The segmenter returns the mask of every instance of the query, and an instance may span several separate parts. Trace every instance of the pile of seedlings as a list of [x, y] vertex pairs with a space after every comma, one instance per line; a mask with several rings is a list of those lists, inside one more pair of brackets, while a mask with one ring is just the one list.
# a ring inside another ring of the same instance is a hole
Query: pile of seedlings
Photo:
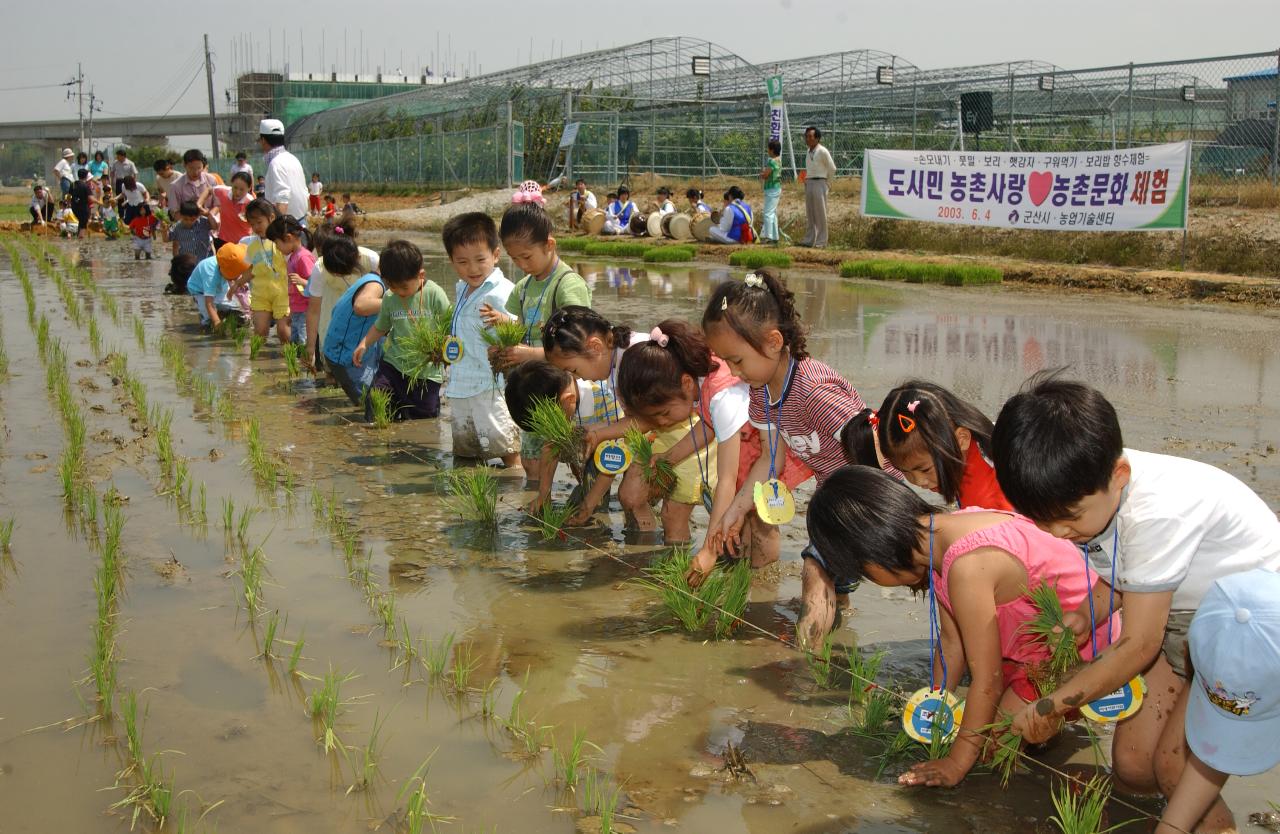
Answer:
[[751, 581], [750, 566], [746, 560], [733, 560], [728, 564], [718, 564], [697, 589], [690, 588], [686, 580], [692, 562], [693, 552], [688, 546], [676, 546], [645, 571], [646, 578], [639, 580], [643, 586], [653, 591], [682, 628], [689, 633], [698, 633], [709, 627], [716, 640], [729, 638], [740, 622], [747, 605]]

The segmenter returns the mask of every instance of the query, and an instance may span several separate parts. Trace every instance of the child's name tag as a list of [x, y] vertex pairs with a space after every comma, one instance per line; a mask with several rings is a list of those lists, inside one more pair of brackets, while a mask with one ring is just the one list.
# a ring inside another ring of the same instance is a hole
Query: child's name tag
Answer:
[[603, 475], [617, 475], [626, 471], [632, 463], [632, 454], [629, 448], [617, 440], [604, 442], [598, 445], [594, 457], [595, 466]]
[[1145, 680], [1139, 675], [1115, 691], [1094, 700], [1080, 707], [1081, 714], [1093, 721], [1103, 723], [1117, 722], [1133, 716], [1141, 708], [1146, 689]]
[[787, 523], [795, 517], [794, 499], [788, 487], [778, 479], [771, 479], [764, 482], [757, 482], [754, 488], [754, 502], [758, 515], [764, 522], [775, 526]]
[[443, 347], [442, 354], [443, 359], [446, 364], [454, 364], [463, 358], [464, 354], [464, 348], [462, 340], [456, 336], [449, 336], [446, 340]]
[[944, 690], [932, 690], [925, 686], [914, 693], [904, 708], [903, 719], [903, 730], [914, 740], [923, 744], [930, 744], [936, 734], [940, 741], [949, 742], [956, 736], [963, 718], [964, 702], [951, 693]]

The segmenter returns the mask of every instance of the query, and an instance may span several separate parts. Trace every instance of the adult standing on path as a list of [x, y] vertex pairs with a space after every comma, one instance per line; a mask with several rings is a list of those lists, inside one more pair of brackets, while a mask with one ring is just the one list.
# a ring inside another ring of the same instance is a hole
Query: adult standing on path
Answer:
[[830, 152], [821, 142], [822, 133], [816, 126], [810, 125], [805, 129], [804, 138], [809, 149], [806, 157], [805, 178], [806, 234], [800, 245], [810, 247], [823, 248], [828, 244], [827, 201], [830, 179], [836, 175], [836, 166]]
[[69, 148], [65, 148], [62, 152], [61, 157], [53, 167], [53, 173], [59, 184], [61, 196], [66, 197], [72, 185], [73, 169], [72, 162], [75, 158], [74, 152]]
[[260, 123], [260, 145], [264, 154], [266, 199], [274, 205], [281, 214], [292, 216], [305, 226], [307, 219], [308, 184], [300, 161], [285, 148], [284, 125], [279, 119], [263, 119]]

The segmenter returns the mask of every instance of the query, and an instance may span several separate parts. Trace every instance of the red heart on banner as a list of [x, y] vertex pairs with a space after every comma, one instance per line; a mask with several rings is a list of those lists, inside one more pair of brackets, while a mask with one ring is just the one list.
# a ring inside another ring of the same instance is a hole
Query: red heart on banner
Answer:
[[1029, 199], [1037, 207], [1043, 204], [1052, 191], [1053, 173], [1047, 172], [1034, 172], [1029, 175], [1027, 188]]

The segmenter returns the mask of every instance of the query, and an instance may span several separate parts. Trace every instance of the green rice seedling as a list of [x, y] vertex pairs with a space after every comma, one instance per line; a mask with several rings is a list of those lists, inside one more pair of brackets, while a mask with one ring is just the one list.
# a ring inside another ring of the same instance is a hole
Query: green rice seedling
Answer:
[[309, 715], [320, 724], [324, 732], [318, 741], [322, 742], [326, 754], [336, 749], [345, 749], [339, 740], [335, 730], [336, 721], [343, 703], [340, 696], [341, 686], [355, 677], [354, 673], [344, 676], [337, 673], [331, 667], [319, 684], [306, 699], [305, 706]]
[[584, 478], [584, 470], [581, 428], [573, 425], [558, 401], [549, 397], [538, 397], [533, 400], [529, 413], [528, 420], [531, 432], [545, 444], [551, 446], [562, 461], [568, 464], [576, 480], [582, 485]]
[[403, 340], [398, 338], [397, 342], [407, 364], [401, 369], [406, 377], [414, 384], [425, 384], [430, 375], [439, 372], [443, 359], [443, 348], [451, 329], [453, 309], [449, 308], [424, 315], [410, 316], [408, 332]]
[[313, 484], [310, 495], [310, 500], [314, 516], [318, 519], [324, 520], [325, 515], [325, 499], [323, 493], [321, 493], [318, 487]]
[[126, 736], [126, 744], [130, 763], [139, 763], [144, 760], [144, 755], [141, 742], [141, 727], [138, 721], [137, 710], [137, 692], [128, 689], [121, 697], [121, 713], [125, 724]]
[[[506, 319], [490, 327], [481, 330], [481, 336], [488, 346], [499, 348], [499, 351], [522, 344], [528, 334], [528, 330], [525, 324], [515, 319]], [[490, 359], [490, 364], [493, 375], [494, 384], [496, 387], [499, 375], [503, 368]]]
[[133, 318], [133, 330], [138, 347], [145, 351], [147, 346], [146, 343], [146, 332], [144, 323], [141, 318]]
[[537, 521], [543, 542], [550, 541], [562, 534], [562, 529], [565, 523], [575, 510], [574, 504], [557, 504], [552, 501], [547, 501], [542, 506]]
[[456, 511], [464, 517], [489, 525], [495, 524], [497, 519], [497, 480], [489, 467], [478, 467], [469, 469], [450, 469], [445, 478], [448, 491], [453, 498]]
[[1056, 780], [1051, 796], [1056, 812], [1048, 821], [1053, 823], [1062, 834], [1107, 834], [1127, 824], [1122, 823], [1101, 829], [1105, 808], [1111, 794], [1111, 785], [1104, 775], [1098, 774], [1082, 786], [1074, 781]]
[[[96, 492], [91, 488], [85, 488], [80, 491], [80, 511], [83, 523], [87, 526], [91, 526], [96, 524], [98, 512], [98, 504]], [[0, 529], [0, 533], [4, 532]]]
[[12, 535], [15, 528], [16, 520], [11, 517], [0, 523], [0, 550], [7, 552], [10, 550], [11, 546]]
[[1018, 764], [1022, 739], [1012, 732], [1013, 716], [1005, 713], [997, 721], [982, 729], [989, 735], [992, 754], [989, 762], [990, 770], [998, 776], [1002, 787], [1007, 789], [1010, 779]]
[[876, 687], [865, 699], [857, 727], [860, 734], [867, 736], [874, 736], [883, 732], [886, 724], [895, 717], [895, 703], [892, 696], [887, 690]]
[[443, 679], [450, 658], [455, 637], [453, 633], [448, 633], [437, 643], [428, 642], [424, 645], [425, 650], [422, 657], [422, 663], [430, 678], [434, 680]]
[[255, 616], [261, 607], [262, 595], [262, 583], [265, 571], [265, 556], [260, 546], [250, 550], [246, 549], [242, 557], [239, 573], [242, 580], [242, 596], [246, 610], [251, 618]]
[[473, 657], [473, 649], [471, 643], [459, 644], [454, 652], [453, 663], [450, 671], [455, 692], [461, 693], [468, 690], [471, 676], [479, 664], [478, 660]]
[[879, 762], [875, 776], [878, 780], [889, 768], [915, 758], [921, 749], [917, 742], [901, 729], [887, 738], [881, 738], [883, 745], [881, 752], [875, 757]]
[[653, 263], [676, 262], [684, 262], [693, 261], [697, 251], [691, 246], [669, 245], [649, 248], [645, 250], [642, 257], [647, 262]]
[[371, 419], [376, 429], [383, 430], [390, 426], [394, 418], [392, 407], [392, 396], [390, 392], [380, 388], [370, 387], [365, 394], [370, 404]]
[[266, 338], [255, 333], [250, 337], [249, 346], [249, 358], [253, 360], [257, 359], [259, 353], [266, 344]]
[[294, 643], [293, 649], [290, 656], [288, 670], [291, 675], [297, 674], [297, 668], [301, 658], [305, 641], [303, 633]]
[[588, 244], [594, 242], [591, 237], [582, 236], [564, 237], [557, 237], [556, 243], [559, 251], [568, 252], [582, 252]]
[[836, 669], [833, 664], [834, 640], [834, 634], [827, 634], [817, 651], [806, 651], [806, 660], [814, 681], [818, 688], [824, 690], [830, 689], [836, 676]]
[[670, 549], [669, 553], [644, 571], [645, 577], [639, 583], [656, 593], [666, 608], [687, 632], [693, 633], [703, 628], [710, 618], [712, 611], [705, 603], [705, 599], [718, 595], [723, 584], [723, 573], [715, 570], [697, 590], [690, 589], [685, 578], [692, 561], [692, 550], [686, 546], [678, 546]]
[[271, 660], [276, 659], [273, 650], [276, 636], [281, 623], [279, 609], [276, 609], [269, 615], [265, 629], [263, 638], [262, 651], [259, 657], [263, 659]]
[[160, 763], [160, 754], [156, 753], [149, 759], [143, 759], [124, 771], [121, 775], [132, 773], [136, 773], [138, 782], [126, 796], [112, 805], [111, 810], [132, 808], [131, 829], [136, 826], [138, 820], [144, 813], [152, 819], [157, 831], [163, 830], [165, 823], [172, 813], [173, 793], [172, 784], [168, 781]]
[[750, 269], [755, 269], [763, 267], [777, 267], [784, 268], [792, 266], [792, 259], [787, 253], [773, 250], [748, 249], [735, 251], [730, 256], [729, 262], [731, 266], [744, 267]]
[[850, 703], [859, 703], [866, 697], [867, 693], [875, 689], [875, 681], [885, 654], [883, 649], [868, 655], [856, 649], [848, 655], [850, 671], [850, 682], [849, 697]]
[[202, 527], [207, 524], [208, 517], [207, 514], [207, 491], [205, 483], [201, 482], [198, 493], [198, 503], [196, 506], [196, 517], [198, 522]]
[[650, 491], [649, 495], [651, 503], [669, 496], [675, 489], [677, 478], [674, 466], [669, 460], [662, 458], [655, 459], [652, 441], [641, 431], [633, 427], [627, 430], [623, 440], [632, 453], [634, 464], [638, 466]]
[[47, 317], [41, 313], [36, 333], [38, 352], [42, 357], [46, 355], [48, 349], [49, 339], [49, 323]]
[[224, 530], [229, 534], [232, 530], [235, 522], [235, 508], [233, 500], [224, 496], [221, 500], [222, 502], [222, 513]]
[[0, 340], [0, 379], [6, 379], [9, 375], [9, 361], [2, 340]]
[[59, 474], [64, 498], [69, 504], [75, 502], [77, 495], [77, 481], [79, 461], [70, 455], [65, 454], [60, 458], [59, 467]]
[[481, 692], [480, 715], [488, 719], [495, 717], [496, 713], [496, 706], [500, 683], [500, 679], [495, 677], [491, 679]]
[[940, 715], [935, 714], [934, 719], [931, 724], [930, 735], [930, 741], [927, 747], [927, 757], [931, 760], [936, 760], [946, 757], [950, 751], [958, 734], [952, 735], [949, 739], [943, 730]]
[[385, 636], [389, 639], [394, 639], [397, 630], [396, 617], [396, 599], [393, 592], [378, 593], [373, 600], [373, 606]]
[[406, 617], [401, 617], [399, 626], [396, 630], [396, 640], [397, 661], [394, 667], [407, 666], [419, 657], [419, 641], [414, 639]]
[[285, 364], [287, 373], [290, 378], [296, 378], [301, 376], [301, 355], [305, 349], [305, 345], [290, 342], [282, 347], [282, 354]]
[[[109, 613], [104, 616], [101, 611], [93, 626], [93, 638], [92, 651], [89, 657], [90, 678], [93, 682], [100, 714], [109, 715], [116, 688], [115, 638], [113, 622]], [[98, 598], [102, 599], [104, 592], [100, 590]]]
[[633, 242], [590, 242], [582, 249], [585, 255], [593, 257], [632, 258], [640, 258], [649, 247], [645, 243]]
[[434, 832], [438, 823], [452, 822], [453, 818], [435, 814], [430, 810], [431, 804], [427, 792], [427, 776], [434, 750], [401, 788], [397, 795], [397, 803], [406, 802], [403, 818], [407, 834], [423, 834], [427, 826]]
[[[228, 333], [237, 349], [243, 348], [247, 338], [249, 338], [250, 328], [240, 325], [237, 318], [232, 316], [227, 319], [229, 324]], [[235, 322], [235, 326], [230, 326], [230, 322]]]
[[742, 621], [749, 598], [751, 579], [750, 563], [744, 559], [737, 559], [729, 567], [720, 569], [727, 574], [715, 615], [714, 635], [717, 640], [728, 639]]
[[553, 754], [553, 760], [557, 778], [563, 789], [576, 789], [579, 783], [580, 774], [586, 762], [585, 748], [589, 747], [599, 751], [597, 746], [586, 740], [585, 731], [575, 728], [571, 745], [568, 750], [563, 751], [556, 749]]
[[997, 268], [970, 264], [959, 264], [950, 266], [942, 282], [948, 286], [975, 286], [1002, 283], [1003, 279], [1003, 270]]
[[375, 718], [368, 743], [362, 748], [361, 758], [355, 781], [347, 790], [347, 795], [357, 791], [364, 791], [371, 786], [376, 775], [383, 746], [380, 736], [386, 717], [380, 717], [380, 711], [375, 711]]
[[102, 350], [101, 332], [96, 318], [90, 318], [88, 328], [88, 333], [91, 350], [95, 358], [100, 358]]
[[259, 512], [258, 507], [248, 507], [243, 509], [239, 518], [237, 525], [237, 537], [242, 544], [246, 542], [248, 537], [249, 528], [253, 520]]
[[1075, 641], [1074, 633], [1064, 625], [1064, 612], [1056, 588], [1043, 582], [1026, 592], [1036, 611], [1032, 619], [1023, 625], [1023, 630], [1049, 649], [1049, 657], [1035, 665], [1028, 675], [1042, 693], [1052, 692], [1080, 664], [1081, 660]]

